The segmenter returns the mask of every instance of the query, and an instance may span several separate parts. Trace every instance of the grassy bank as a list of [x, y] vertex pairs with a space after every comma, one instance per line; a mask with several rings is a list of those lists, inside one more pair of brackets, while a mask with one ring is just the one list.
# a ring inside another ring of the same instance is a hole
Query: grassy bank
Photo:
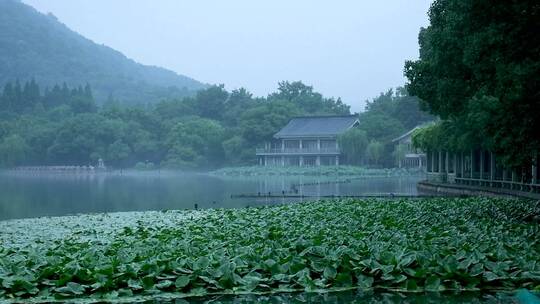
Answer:
[[[407, 292], [457, 290], [514, 290], [518, 288], [540, 289], [540, 226], [522, 219], [535, 208], [532, 202], [497, 199], [469, 198], [465, 199], [434, 199], [391, 201], [379, 200], [357, 200], [325, 201], [268, 207], [224, 210], [156, 212], [121, 215], [102, 215], [62, 218], [48, 218], [0, 222], [2, 233], [0, 251], [0, 300], [17, 300], [30, 298], [34, 301], [77, 298], [114, 300], [163, 295], [181, 297], [223, 293], [268, 293], [298, 291], [325, 291], [355, 288], [366, 289], [381, 288]], [[37, 226], [49, 238], [33, 236], [33, 231], [24, 228]], [[110, 229], [105, 228], [114, 221], [115, 226]]]
[[224, 168], [214, 171], [212, 174], [228, 176], [254, 176], [277, 175], [288, 176], [286, 175], [325, 176], [407, 176], [423, 174], [422, 170], [415, 168], [407, 169], [403, 168], [375, 169], [353, 166], [333, 166], [303, 167], [259, 166], [250, 166], [246, 167], [236, 167]]

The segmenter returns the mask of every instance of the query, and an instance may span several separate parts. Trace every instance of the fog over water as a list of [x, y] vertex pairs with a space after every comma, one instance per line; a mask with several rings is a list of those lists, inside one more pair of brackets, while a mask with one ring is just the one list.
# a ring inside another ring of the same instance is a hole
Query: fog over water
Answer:
[[70, 28], [95, 41], [109, 46], [144, 64], [158, 65], [207, 83], [224, 83], [228, 89], [246, 87], [256, 95], [265, 95], [276, 89], [278, 80], [302, 80], [327, 96], [340, 97], [356, 111], [363, 110], [364, 101], [391, 87], [403, 85], [405, 81], [402, 73], [404, 60], [418, 58], [417, 36], [420, 27], [428, 24], [427, 12], [431, 0], [344, 1], [298, 0], [253, 1], [245, 0], [223, 1], [186, 1], [164, 0], [157, 1], [101, 0], [22, 0], [43, 12], [51, 12]]
[[[205, 174], [170, 172], [149, 172], [145, 173], [131, 172], [104, 174], [34, 174], [4, 172], [0, 171], [0, 184], [5, 185], [0, 193], [0, 220], [92, 213], [131, 211], [195, 209], [195, 203], [199, 209], [214, 208], [239, 208], [288, 203], [299, 201], [314, 200], [321, 196], [338, 195], [346, 196], [397, 193], [395, 194], [417, 195], [416, 184], [422, 177], [391, 177], [351, 179], [350, 177], [295, 176], [223, 177]], [[305, 199], [295, 198], [265, 198], [264, 194], [281, 195], [283, 190], [288, 195], [306, 195]], [[238, 198], [238, 195], [257, 195], [261, 192], [261, 197]]]

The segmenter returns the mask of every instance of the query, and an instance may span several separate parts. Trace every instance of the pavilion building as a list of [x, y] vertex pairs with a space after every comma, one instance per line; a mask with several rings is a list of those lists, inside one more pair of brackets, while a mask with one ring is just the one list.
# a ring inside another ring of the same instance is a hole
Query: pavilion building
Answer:
[[349, 115], [345, 116], [316, 116], [296, 117], [291, 119], [286, 126], [274, 135], [272, 141], [265, 143], [265, 147], [255, 150], [260, 166], [310, 166], [333, 165], [339, 165], [341, 152], [337, 138], [341, 134], [354, 127], [358, 126], [359, 123], [357, 115]]

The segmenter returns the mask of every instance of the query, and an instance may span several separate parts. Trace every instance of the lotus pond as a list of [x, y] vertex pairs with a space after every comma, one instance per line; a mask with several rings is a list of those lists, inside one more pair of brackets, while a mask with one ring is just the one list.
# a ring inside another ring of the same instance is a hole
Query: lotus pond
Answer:
[[374, 300], [390, 292], [420, 297], [422, 292], [456, 292], [464, 295], [470, 292], [492, 293], [513, 292], [518, 289], [540, 291], [540, 227], [537, 222], [526, 220], [528, 214], [535, 211], [535, 204], [529, 201], [479, 198], [399, 200], [335, 200], [241, 209], [211, 209], [200, 211], [138, 212], [0, 221], [0, 301], [13, 302], [27, 301], [44, 302], [56, 300], [101, 301], [131, 301], [160, 298], [166, 299], [251, 294], [272, 298], [295, 292], [304, 292], [303, 297], [334, 291], [349, 291], [364, 294], [375, 293]]

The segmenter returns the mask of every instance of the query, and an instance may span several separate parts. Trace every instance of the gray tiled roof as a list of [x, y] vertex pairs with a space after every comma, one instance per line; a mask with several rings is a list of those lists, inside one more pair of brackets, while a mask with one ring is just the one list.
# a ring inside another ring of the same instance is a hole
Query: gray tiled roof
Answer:
[[335, 136], [344, 132], [352, 126], [359, 118], [355, 115], [348, 115], [346, 116], [325, 116], [297, 117], [290, 120], [287, 125], [274, 135], [275, 138], [311, 136]]

